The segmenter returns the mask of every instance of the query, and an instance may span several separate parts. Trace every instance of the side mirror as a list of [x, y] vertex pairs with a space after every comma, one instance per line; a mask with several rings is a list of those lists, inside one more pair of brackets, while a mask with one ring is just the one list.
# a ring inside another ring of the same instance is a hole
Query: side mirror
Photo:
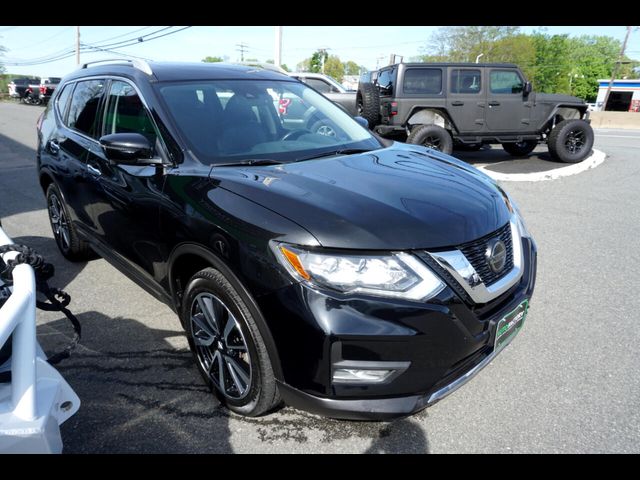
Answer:
[[333, 86], [331, 86], [331, 88], [330, 92], [333, 93], [340, 93], [340, 91], [337, 87]]
[[531, 82], [528, 81], [524, 83], [523, 90], [523, 95], [525, 96], [529, 95], [532, 91], [532, 86]]
[[360, 116], [355, 116], [354, 119], [359, 125], [368, 130], [369, 128], [369, 124], [367, 120], [364, 117]]
[[115, 163], [144, 166], [142, 165], [156, 165], [161, 164], [161, 160], [153, 158], [153, 147], [146, 137], [138, 133], [116, 133], [103, 136], [99, 141], [104, 151], [107, 158]]

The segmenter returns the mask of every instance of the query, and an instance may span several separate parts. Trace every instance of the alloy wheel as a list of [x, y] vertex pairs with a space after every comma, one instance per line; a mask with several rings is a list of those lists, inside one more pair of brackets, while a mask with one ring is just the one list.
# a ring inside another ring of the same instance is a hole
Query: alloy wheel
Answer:
[[195, 345], [197, 358], [200, 366], [214, 385], [224, 396], [233, 400], [238, 400], [247, 396], [250, 390], [252, 379], [251, 361], [248, 347], [239, 323], [226, 305], [213, 294], [205, 292], [197, 295], [191, 306], [190, 313], [191, 331], [192, 339]]
[[54, 234], [57, 240], [59, 240], [61, 246], [64, 251], [68, 250], [70, 247], [70, 238], [69, 223], [64, 209], [57, 195], [54, 193], [49, 196], [49, 214]]

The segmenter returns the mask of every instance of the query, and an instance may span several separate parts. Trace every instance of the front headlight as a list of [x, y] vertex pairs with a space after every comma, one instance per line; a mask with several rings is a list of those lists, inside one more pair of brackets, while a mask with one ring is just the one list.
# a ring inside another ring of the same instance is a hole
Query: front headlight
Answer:
[[516, 221], [521, 237], [530, 238], [532, 237], [528, 230], [525, 223], [521, 212], [517, 204], [509, 194], [505, 191], [500, 188], [500, 190], [504, 197], [505, 202], [509, 211], [515, 215]]
[[297, 279], [319, 287], [332, 289], [344, 293], [361, 293], [386, 297], [403, 298], [413, 300], [425, 300], [436, 295], [444, 288], [444, 284], [427, 266], [411, 255], [404, 253], [391, 253], [384, 255], [346, 255], [327, 252], [306, 250], [292, 245], [273, 243], [273, 249], [280, 263]]

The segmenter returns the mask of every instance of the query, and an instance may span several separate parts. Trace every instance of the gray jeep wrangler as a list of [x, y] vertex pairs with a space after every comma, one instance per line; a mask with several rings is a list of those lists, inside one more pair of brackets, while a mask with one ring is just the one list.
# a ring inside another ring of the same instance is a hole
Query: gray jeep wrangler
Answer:
[[551, 156], [558, 161], [575, 163], [583, 160], [590, 154], [595, 136], [588, 120], [588, 105], [578, 98], [565, 95], [535, 93], [519, 68], [513, 64], [431, 63], [402, 63], [384, 67], [372, 75], [373, 82], [360, 81], [357, 97], [358, 114], [364, 117], [375, 132], [385, 137], [401, 137], [409, 143], [425, 145], [450, 154], [454, 147], [467, 150], [480, 149], [483, 144], [502, 144], [505, 151], [514, 156], [526, 156], [541, 142], [546, 142]]

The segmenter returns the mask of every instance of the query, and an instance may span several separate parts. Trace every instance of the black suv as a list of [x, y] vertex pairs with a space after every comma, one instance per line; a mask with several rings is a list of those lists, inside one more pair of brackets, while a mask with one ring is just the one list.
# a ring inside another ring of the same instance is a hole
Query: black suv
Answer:
[[[51, 224], [59, 249], [69, 260], [87, 259], [94, 250], [176, 311], [187, 333], [197, 365], [208, 385], [231, 410], [244, 415], [259, 415], [275, 407], [282, 400], [291, 405], [332, 416], [347, 418], [383, 418], [409, 414], [436, 402], [472, 377], [504, 347], [521, 327], [535, 283], [536, 247], [509, 195], [487, 176], [451, 157], [426, 147], [381, 141], [336, 105], [304, 84], [279, 73], [242, 66], [123, 62], [83, 67], [63, 79], [39, 122], [37, 157], [39, 180], [46, 197]], [[312, 133], [308, 127], [319, 120], [332, 124], [334, 136]], [[307, 109], [288, 110], [286, 99]]]
[[539, 142], [546, 142], [553, 159], [571, 163], [583, 161], [590, 153], [595, 138], [588, 119], [588, 105], [578, 98], [565, 95], [535, 93], [522, 72], [513, 64], [429, 63], [402, 63], [384, 67], [371, 76], [371, 82], [361, 81], [357, 98], [358, 110], [376, 132], [384, 136], [401, 135], [409, 143], [429, 146], [449, 154], [456, 147], [467, 150], [479, 149], [484, 144], [499, 143], [510, 155], [521, 156], [529, 154]]

